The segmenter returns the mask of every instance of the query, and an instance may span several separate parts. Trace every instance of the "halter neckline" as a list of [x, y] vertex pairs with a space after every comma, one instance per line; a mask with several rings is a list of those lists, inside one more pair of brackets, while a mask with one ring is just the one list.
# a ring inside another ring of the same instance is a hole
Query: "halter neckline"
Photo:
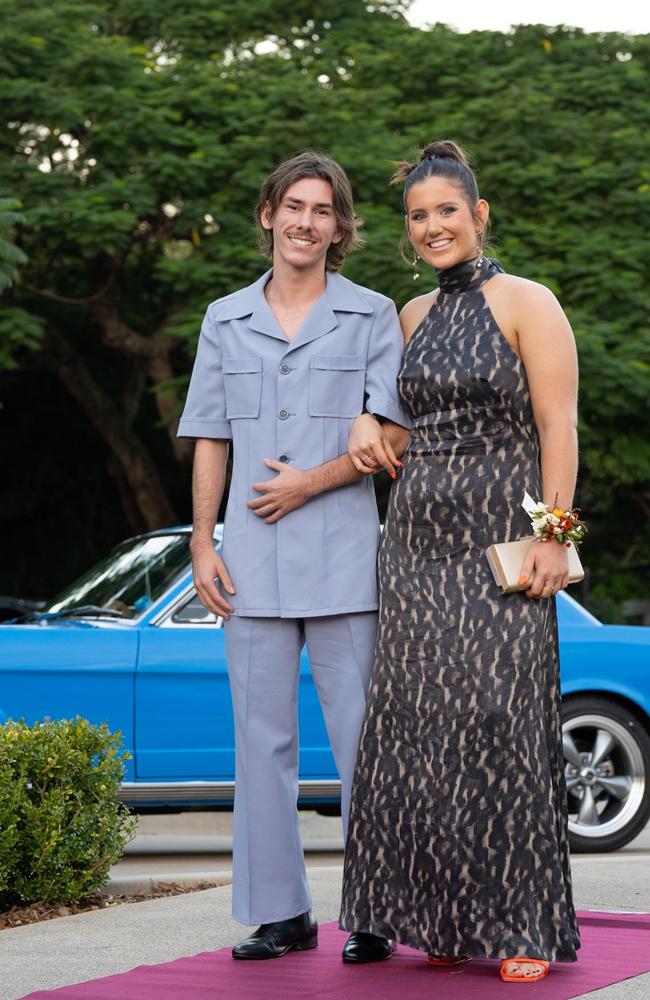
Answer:
[[504, 269], [496, 259], [481, 256], [475, 258], [464, 260], [449, 268], [438, 270], [437, 274], [440, 291], [446, 294], [454, 294], [477, 290], [490, 278], [497, 273], [504, 273]]

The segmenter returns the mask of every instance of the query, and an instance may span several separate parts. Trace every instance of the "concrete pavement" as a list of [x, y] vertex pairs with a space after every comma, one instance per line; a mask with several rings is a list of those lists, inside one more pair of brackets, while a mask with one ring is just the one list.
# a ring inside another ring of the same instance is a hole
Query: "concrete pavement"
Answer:
[[[17, 1000], [32, 991], [60, 986], [127, 970], [141, 964], [154, 964], [236, 943], [246, 931], [230, 917], [230, 885], [204, 891], [108, 908], [12, 929], [0, 932], [0, 1000]], [[580, 909], [650, 911], [650, 882], [648, 875], [650, 831], [646, 833], [625, 851], [607, 855], [576, 855], [572, 862], [576, 903]], [[340, 865], [309, 867], [309, 876], [314, 895], [314, 911], [320, 923], [337, 919], [342, 871]], [[588, 994], [591, 1000], [646, 1000], [650, 994], [650, 974]], [[121, 891], [120, 879], [151, 879], [151, 874], [135, 875], [122, 872], [112, 884], [111, 891]], [[163, 874], [164, 881], [178, 880], [179, 872]], [[199, 878], [202, 873], [193, 872], [189, 877]], [[202, 874], [215, 878], [213, 870]]]
[[[136, 837], [125, 849], [122, 859], [112, 868], [112, 878], [130, 880], [133, 876], [156, 875], [169, 872], [228, 874], [232, 865], [232, 812], [184, 812], [179, 814], [141, 815]], [[302, 811], [300, 815], [301, 835], [308, 866], [341, 865], [343, 858], [343, 844], [340, 817], [322, 817], [313, 812]]]

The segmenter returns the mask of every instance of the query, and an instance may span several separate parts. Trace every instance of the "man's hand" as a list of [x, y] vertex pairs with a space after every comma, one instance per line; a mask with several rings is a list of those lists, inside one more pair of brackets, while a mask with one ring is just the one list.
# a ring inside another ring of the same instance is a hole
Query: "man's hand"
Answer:
[[278, 473], [276, 477], [267, 481], [252, 484], [252, 488], [263, 495], [248, 502], [248, 507], [254, 512], [256, 516], [264, 518], [264, 523], [271, 524], [276, 522], [287, 513], [303, 505], [311, 496], [309, 471], [292, 468], [285, 464], [273, 459], [265, 459], [265, 465]]
[[227, 620], [234, 609], [221, 594], [214, 583], [219, 580], [226, 591], [232, 595], [236, 592], [223, 559], [216, 552], [213, 545], [211, 541], [197, 545], [192, 542], [190, 546], [192, 556], [193, 580], [200, 600], [207, 609], [217, 615]]
[[402, 467], [402, 463], [398, 459], [380, 423], [370, 413], [365, 413], [355, 419], [351, 428], [348, 445], [348, 452], [356, 470], [366, 475], [377, 473], [381, 467], [385, 468], [391, 478], [396, 479], [396, 467]]

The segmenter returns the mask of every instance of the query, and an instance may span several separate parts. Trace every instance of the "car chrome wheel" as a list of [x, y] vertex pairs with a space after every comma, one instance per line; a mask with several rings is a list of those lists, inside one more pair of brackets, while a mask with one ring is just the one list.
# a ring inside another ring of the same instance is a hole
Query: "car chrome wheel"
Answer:
[[604, 714], [579, 714], [565, 721], [563, 727], [563, 743], [570, 832], [580, 837], [595, 840], [619, 833], [637, 814], [644, 798], [646, 782], [646, 771], [644, 757], [638, 742], [633, 733], [620, 722]]

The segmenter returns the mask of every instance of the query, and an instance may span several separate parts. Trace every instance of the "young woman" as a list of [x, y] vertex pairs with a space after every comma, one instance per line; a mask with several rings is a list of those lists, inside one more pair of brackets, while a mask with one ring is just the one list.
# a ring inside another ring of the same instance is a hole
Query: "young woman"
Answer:
[[571, 892], [561, 736], [555, 594], [568, 583], [568, 550], [557, 542], [533, 544], [520, 573], [527, 590], [503, 597], [497, 590], [484, 552], [490, 544], [531, 534], [530, 518], [521, 505], [525, 492], [551, 506], [571, 507], [577, 468], [576, 410], [577, 364], [572, 331], [553, 293], [539, 284], [507, 274], [496, 261], [483, 256], [489, 212], [463, 151], [449, 140], [428, 145], [416, 164], [403, 164], [396, 178], [404, 181], [405, 225], [415, 258], [437, 270], [438, 288], [410, 301], [400, 313], [406, 346], [397, 389], [413, 424], [411, 434], [363, 415], [353, 426], [349, 451], [359, 471], [374, 471], [387, 451], [405, 452], [403, 471], [393, 487], [379, 557], [380, 617], [374, 669], [357, 764], [346, 853], [341, 927], [381, 935], [429, 952], [429, 963], [451, 965], [475, 956], [502, 959], [501, 977], [514, 982], [542, 978], [550, 961], [575, 962], [579, 939]]

